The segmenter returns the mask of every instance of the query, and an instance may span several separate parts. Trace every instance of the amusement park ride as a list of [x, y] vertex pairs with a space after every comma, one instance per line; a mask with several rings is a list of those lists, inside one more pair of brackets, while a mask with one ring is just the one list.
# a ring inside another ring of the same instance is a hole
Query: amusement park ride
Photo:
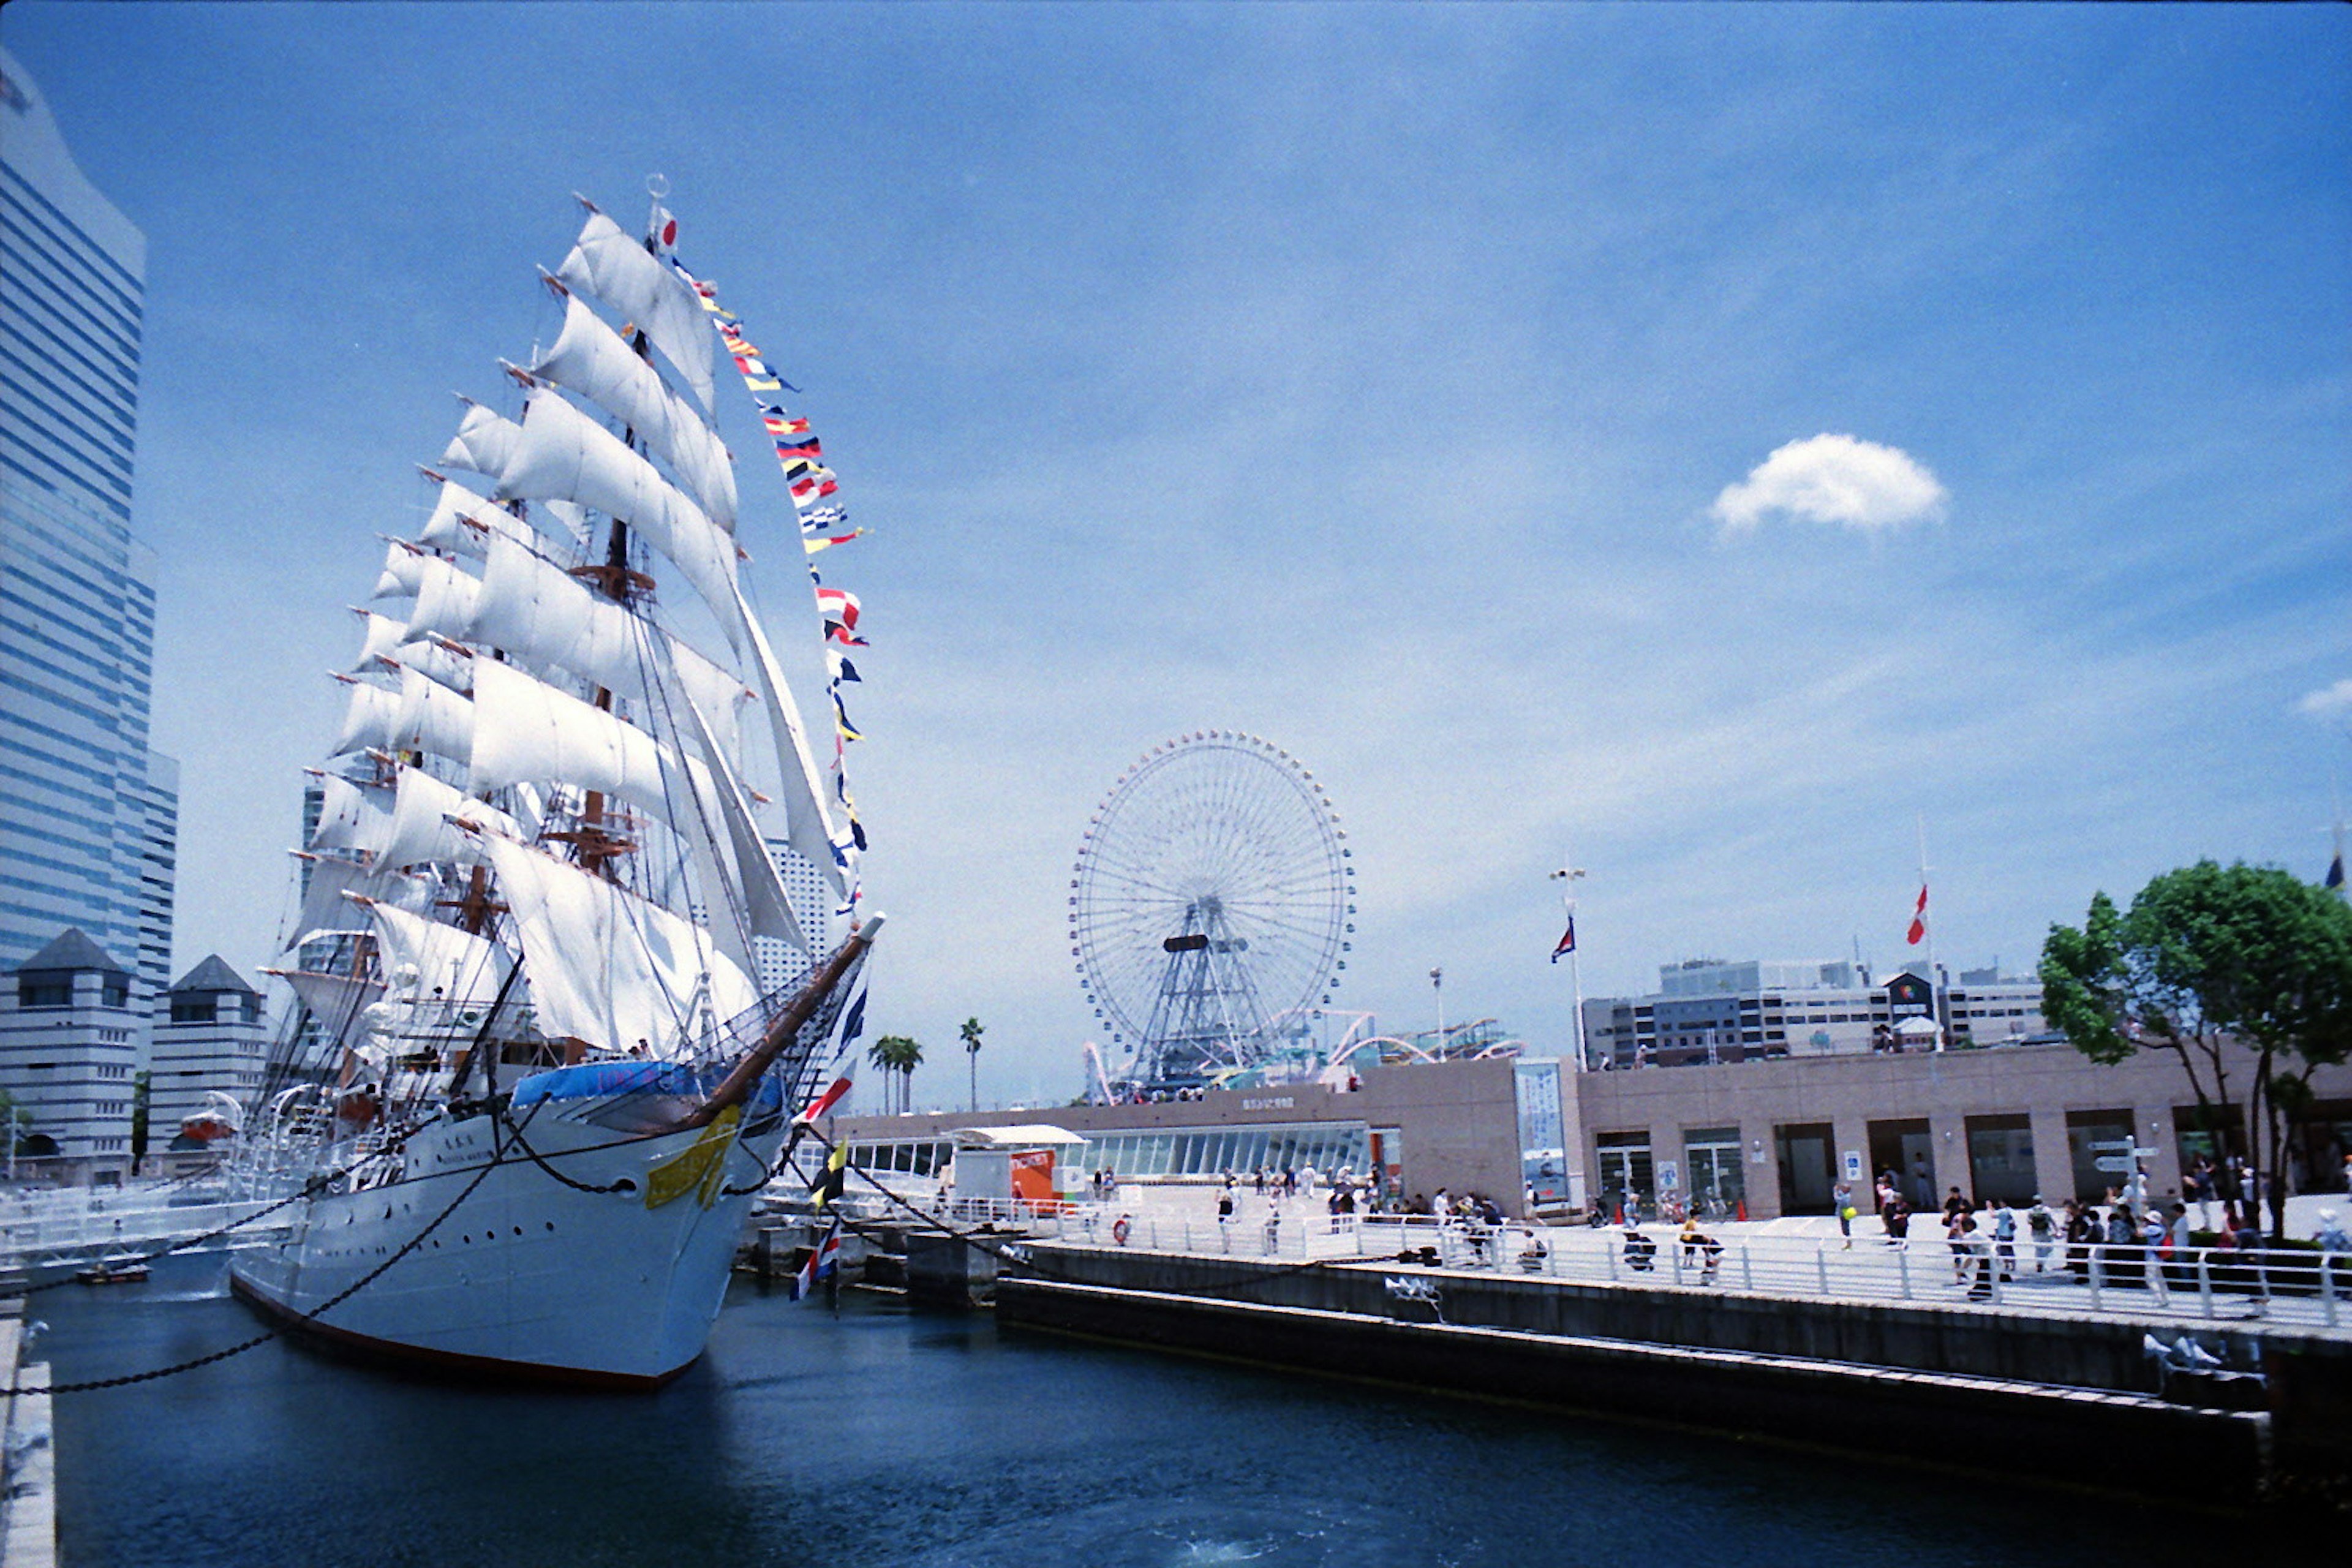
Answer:
[[[1155, 747], [1121, 775], [1087, 824], [1070, 883], [1071, 952], [1089, 1005], [1109, 1037], [1111, 1062], [1091, 1040], [1083, 1047], [1088, 1097], [1106, 1102], [1181, 1096], [1202, 1089], [1318, 1081], [1343, 1087], [1360, 1067], [1387, 1061], [1517, 1054], [1522, 1042], [1503, 1039], [1489, 1019], [1410, 1039], [1378, 1035], [1372, 1013], [1332, 1010], [1355, 929], [1353, 852], [1326, 790], [1297, 758], [1265, 738], [1227, 731], [1200, 731]], [[1335, 1043], [1329, 1027], [1341, 1019], [1347, 1026]]]

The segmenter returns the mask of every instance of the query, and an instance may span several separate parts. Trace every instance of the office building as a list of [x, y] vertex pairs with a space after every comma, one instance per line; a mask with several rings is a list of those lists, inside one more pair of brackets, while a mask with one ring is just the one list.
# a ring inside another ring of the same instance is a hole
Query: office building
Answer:
[[0, 971], [24, 965], [68, 929], [130, 968], [135, 999], [143, 1005], [163, 995], [170, 977], [176, 770], [148, 748], [155, 596], [153, 559], [131, 529], [145, 253], [143, 236], [81, 175], [33, 80], [15, 58], [0, 51], [0, 570], [6, 581], [0, 597]]
[[0, 973], [0, 1083], [15, 1103], [18, 1170], [60, 1180], [118, 1180], [129, 1161], [133, 1080], [144, 1057], [150, 1016], [131, 971], [80, 930], [67, 930], [12, 971]]
[[755, 979], [763, 994], [801, 984], [845, 933], [845, 920], [836, 911], [838, 901], [822, 871], [779, 837], [766, 841], [790, 904], [814, 956], [773, 938], [754, 938]]
[[1697, 960], [1662, 967], [1659, 992], [1641, 998], [1591, 998], [1583, 1005], [1585, 1038], [1591, 1065], [1603, 1069], [1714, 1064], [1789, 1057], [2012, 1045], [2047, 1036], [2038, 981], [2000, 977], [1990, 970], [1963, 972], [1963, 984], [1931, 985], [1924, 974], [1905, 970], [1874, 985], [1866, 973], [1846, 963]]
[[170, 1146], [188, 1117], [217, 1106], [207, 1095], [221, 1094], [243, 1105], [258, 1087], [268, 1041], [261, 994], [216, 955], [209, 956], [172, 986], [153, 1025], [149, 1084], [150, 1147], [159, 1150]]

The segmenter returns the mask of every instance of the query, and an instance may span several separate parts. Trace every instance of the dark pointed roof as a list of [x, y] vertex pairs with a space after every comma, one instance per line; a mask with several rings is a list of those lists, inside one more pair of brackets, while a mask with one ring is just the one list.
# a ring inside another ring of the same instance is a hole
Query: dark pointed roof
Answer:
[[173, 993], [194, 992], [214, 993], [230, 991], [257, 995], [258, 992], [246, 982], [217, 955], [208, 956], [170, 988]]
[[17, 967], [22, 971], [98, 971], [125, 974], [129, 973], [79, 928], [69, 928]]

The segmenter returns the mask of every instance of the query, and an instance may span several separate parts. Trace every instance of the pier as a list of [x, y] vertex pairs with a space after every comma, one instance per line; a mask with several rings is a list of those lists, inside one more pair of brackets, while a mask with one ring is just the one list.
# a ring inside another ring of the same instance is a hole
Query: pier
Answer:
[[[1227, 1224], [1194, 1212], [1198, 1198], [1148, 1204], [1142, 1215], [1093, 1205], [1036, 1215], [936, 1215], [929, 1225], [898, 1205], [854, 1205], [864, 1278], [938, 1303], [992, 1305], [1000, 1324], [1402, 1388], [1929, 1461], [1986, 1472], [2128, 1489], [2193, 1453], [2225, 1495], [2340, 1496], [2352, 1480], [2352, 1283], [2338, 1260], [2303, 1251], [2153, 1260], [2129, 1247], [2019, 1258], [2005, 1280], [1989, 1253], [1955, 1256], [1939, 1241], [1907, 1247], [1734, 1226], [1712, 1257], [1658, 1225], [1630, 1252], [1622, 1228], [1440, 1226], [1423, 1218], [1297, 1215], [1270, 1227], [1248, 1213]], [[776, 1215], [764, 1237], [773, 1272], [789, 1272], [807, 1223]]]

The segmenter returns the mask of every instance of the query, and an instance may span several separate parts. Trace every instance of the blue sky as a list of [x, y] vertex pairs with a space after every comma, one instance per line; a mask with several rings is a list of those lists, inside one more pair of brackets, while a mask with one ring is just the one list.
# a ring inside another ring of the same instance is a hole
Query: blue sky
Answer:
[[[648, 171], [671, 177], [688, 262], [718, 283], [797, 385], [869, 539], [834, 554], [868, 614], [856, 769], [875, 903], [894, 914], [876, 1019], [950, 1058], [967, 1013], [989, 1024], [982, 1098], [1065, 1096], [1089, 1033], [1061, 923], [1077, 835], [1115, 775], [1155, 742], [1203, 726], [1262, 732], [1307, 761], [1349, 822], [1362, 910], [1342, 1003], [1425, 1026], [1430, 966], [1444, 965], [1449, 1017], [1492, 1014], [1544, 1049], [1568, 1038], [1552, 866], [1580, 863], [1586, 991], [1642, 990], [1681, 956], [1900, 956], [1925, 814], [1944, 960], [2027, 968], [2049, 923], [2200, 855], [2320, 869], [2352, 706], [2352, 16], [2340, 8], [1757, 6], [111, 6], [16, 3], [1, 24], [91, 177], [150, 237], [138, 519], [163, 566], [156, 738], [184, 766], [179, 958], [265, 959], [304, 764], [325, 748], [379, 532], [414, 528], [457, 405], [554, 327], [531, 270], [562, 258], [578, 191], [634, 219]], [[739, 416], [751, 548], [772, 570], [788, 562], [782, 494]], [[917, 1079], [919, 1100], [960, 1096], [954, 1063]], [[1743, 509], [1722, 499], [1783, 447]]]

